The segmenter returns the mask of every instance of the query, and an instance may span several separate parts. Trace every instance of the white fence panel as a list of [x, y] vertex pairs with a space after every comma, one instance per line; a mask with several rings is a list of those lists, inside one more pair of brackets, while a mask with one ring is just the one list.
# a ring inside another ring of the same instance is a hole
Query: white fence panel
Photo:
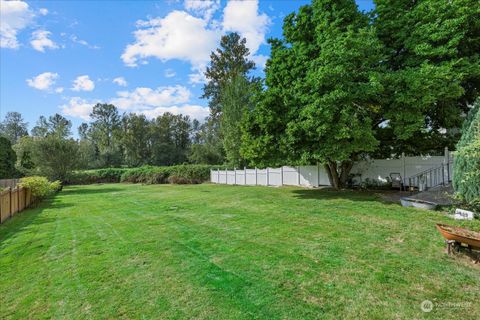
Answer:
[[282, 168], [269, 168], [268, 173], [269, 171], [269, 185], [276, 186], [282, 186]]
[[[216, 183], [224, 184], [276, 186], [288, 185], [295, 186], [329, 186], [330, 184], [327, 173], [323, 165], [313, 166], [315, 165], [294, 167], [286, 166], [278, 168], [254, 169], [220, 170], [211, 170], [211, 182]], [[444, 156], [410, 157], [404, 157], [397, 159], [374, 159], [366, 161], [361, 161], [354, 164], [351, 173], [357, 175], [356, 179], [358, 183], [369, 179], [384, 182], [386, 182], [391, 173], [399, 173], [402, 177], [406, 186], [409, 183], [408, 178], [424, 171], [444, 165], [444, 171], [445, 177], [452, 177], [451, 155], [447, 150]]]
[[245, 174], [244, 170], [238, 170], [237, 168], [236, 173], [236, 184], [243, 185], [245, 185]]
[[257, 169], [257, 185], [262, 185], [266, 186], [268, 182], [267, 174], [267, 170], [265, 169]]
[[299, 184], [299, 176], [298, 171], [296, 167], [292, 167], [284, 166], [283, 168], [283, 172], [284, 176], [283, 181], [284, 185], [289, 185], [298, 186]]
[[246, 180], [245, 184], [248, 185], [256, 185], [256, 176], [255, 169], [246, 169]]
[[318, 166], [301, 166], [299, 167], [300, 179], [300, 185], [311, 186], [318, 186], [318, 182], [319, 168]]

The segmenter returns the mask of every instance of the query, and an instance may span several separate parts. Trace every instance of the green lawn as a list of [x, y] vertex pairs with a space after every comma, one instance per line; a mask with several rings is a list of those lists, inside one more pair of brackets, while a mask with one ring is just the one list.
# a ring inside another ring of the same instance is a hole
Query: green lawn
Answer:
[[[19, 215], [0, 226], [0, 319], [44, 318], [207, 319], [314, 319], [319, 318], [380, 319], [447, 318], [480, 319], [480, 269], [466, 260], [449, 258], [445, 253], [443, 240], [434, 227], [437, 222], [458, 224], [436, 212], [428, 212], [382, 203], [373, 194], [290, 188], [243, 187], [211, 185], [193, 186], [107, 184], [101, 185], [67, 187], [53, 199]], [[420, 303], [428, 299], [437, 305], [431, 313], [421, 312]], [[480, 222], [462, 223], [480, 231]]]

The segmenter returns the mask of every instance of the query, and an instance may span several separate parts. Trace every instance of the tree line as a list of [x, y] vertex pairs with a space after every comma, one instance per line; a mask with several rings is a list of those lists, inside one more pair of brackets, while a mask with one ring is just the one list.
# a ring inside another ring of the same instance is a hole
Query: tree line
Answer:
[[79, 167], [88, 168], [119, 166], [168, 165], [186, 162], [235, 166], [276, 166], [320, 163], [324, 165], [332, 185], [337, 188], [345, 185], [354, 162], [364, 158], [398, 157], [403, 153], [412, 155], [441, 153], [445, 147], [453, 150], [461, 134], [462, 123], [479, 94], [480, 80], [480, 3], [476, 0], [441, 1], [432, 0], [410, 1], [376, 0], [373, 12], [360, 12], [354, 0], [315, 0], [283, 18], [283, 37], [269, 40], [271, 53], [266, 65], [264, 78], [253, 76], [256, 67], [251, 58], [245, 39], [234, 33], [223, 35], [219, 48], [213, 52], [205, 74], [207, 81], [203, 88], [203, 98], [208, 100], [210, 115], [201, 123], [182, 115], [165, 114], [151, 121], [138, 113], [120, 115], [114, 105], [96, 104], [91, 115], [92, 122], [80, 125], [78, 142], [70, 138], [71, 123], [60, 115], [40, 119], [28, 138], [26, 128], [18, 115], [8, 114], [14, 121], [5, 120], [1, 130], [13, 142], [17, 158], [17, 167], [39, 166], [39, 159], [52, 161], [48, 146], [52, 145], [77, 161]]
[[120, 114], [115, 106], [110, 104], [96, 104], [90, 114], [91, 122], [81, 124], [78, 129], [78, 139], [72, 139], [72, 122], [58, 113], [47, 118], [42, 115], [29, 133], [28, 126], [19, 112], [8, 112], [0, 126], [2, 150], [11, 150], [5, 156], [3, 176], [40, 174], [55, 179], [63, 180], [73, 169], [90, 169], [121, 166], [136, 167], [145, 165], [164, 166], [185, 163], [222, 163], [222, 150], [198, 151], [200, 145], [210, 138], [208, 124], [200, 122], [187, 116], [167, 113], [150, 120], [141, 114]]

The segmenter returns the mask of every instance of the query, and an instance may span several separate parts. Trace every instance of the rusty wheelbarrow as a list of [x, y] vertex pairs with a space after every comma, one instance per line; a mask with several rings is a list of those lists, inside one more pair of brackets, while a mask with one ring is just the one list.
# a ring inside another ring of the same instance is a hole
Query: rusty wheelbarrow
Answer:
[[[470, 251], [475, 250], [480, 250], [480, 232], [472, 231], [464, 228], [446, 225], [444, 224], [436, 224], [436, 226], [439, 231], [446, 240], [447, 245], [447, 249], [449, 256], [452, 252], [452, 248], [454, 252], [459, 252], [462, 246], [466, 246]], [[477, 258], [476, 263], [479, 263], [479, 258]]]

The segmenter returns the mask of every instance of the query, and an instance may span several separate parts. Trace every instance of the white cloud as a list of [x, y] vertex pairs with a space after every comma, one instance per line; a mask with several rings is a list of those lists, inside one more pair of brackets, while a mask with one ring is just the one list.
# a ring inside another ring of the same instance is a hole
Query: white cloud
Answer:
[[220, 0], [185, 0], [184, 5], [185, 9], [197, 15], [202, 17], [205, 21], [209, 21], [212, 17], [215, 12], [220, 8]]
[[55, 90], [56, 93], [62, 93], [64, 90], [64, 88], [62, 87], [57, 87]]
[[75, 43], [78, 44], [85, 46], [91, 49], [100, 49], [100, 47], [96, 45], [92, 45], [85, 40], [81, 39], [79, 39], [76, 35], [72, 34], [70, 37], [70, 40]]
[[166, 112], [174, 114], [184, 114], [202, 121], [209, 113], [209, 109], [201, 106], [188, 104], [192, 93], [185, 87], [178, 85], [177, 86], [161, 87], [155, 89], [144, 87], [139, 87], [132, 91], [125, 91], [117, 92], [117, 97], [109, 101], [121, 110], [143, 114], [150, 118], [156, 117]]
[[172, 69], [166, 69], [164, 73], [165, 77], [170, 78], [174, 77], [176, 74], [176, 72]]
[[189, 83], [196, 84], [205, 83], [207, 80], [205, 74], [206, 68], [206, 64], [202, 65], [201, 66], [192, 68], [193, 73], [189, 74]]
[[256, 55], [260, 45], [265, 44], [265, 35], [271, 22], [270, 18], [264, 13], [259, 13], [258, 0], [246, 1], [229, 1], [223, 11], [223, 21], [211, 20], [213, 13], [219, 9], [219, 1], [215, 0], [207, 1], [195, 1], [185, 0], [184, 5], [190, 13], [183, 11], [173, 11], [163, 18], [153, 18], [146, 21], [137, 21], [137, 29], [134, 33], [135, 41], [126, 47], [121, 57], [126, 65], [132, 67], [147, 63], [146, 59], [154, 57], [164, 61], [175, 59], [186, 61], [190, 63], [192, 72], [189, 76], [189, 82], [194, 84], [205, 82], [205, 69], [210, 60], [210, 53], [217, 48], [222, 34], [226, 32], [237, 32], [247, 39], [247, 46], [250, 50], [250, 58], [254, 60], [260, 68], [264, 67], [266, 56]]
[[149, 118], [155, 118], [167, 112], [177, 115], [180, 114], [191, 116], [189, 117], [202, 121], [209, 115], [209, 111], [208, 107], [204, 107], [197, 105], [189, 105], [187, 104], [182, 106], [158, 107], [153, 109], [145, 110], [138, 112], [143, 114]]
[[26, 81], [29, 86], [39, 90], [46, 91], [50, 90], [53, 85], [55, 84], [56, 80], [59, 76], [57, 73], [47, 72], [46, 72], [36, 76], [31, 79], [27, 79]]
[[[209, 108], [188, 103], [192, 93], [185, 87], [178, 85], [177, 86], [161, 87], [154, 89], [146, 87], [140, 87], [130, 91], [121, 91], [117, 92], [117, 96], [109, 101], [122, 111], [143, 114], [150, 118], [154, 118], [167, 112], [174, 114], [183, 114], [199, 120], [204, 120], [209, 113]], [[64, 115], [80, 118], [88, 120], [93, 107], [98, 101], [88, 100], [77, 97], [73, 97], [65, 104], [60, 106]]]
[[132, 111], [152, 109], [153, 108], [169, 106], [175, 104], [185, 103], [189, 101], [191, 94], [187, 88], [177, 85], [178, 86], [162, 87], [155, 89], [144, 87], [139, 87], [132, 91], [123, 91], [117, 92], [117, 98], [112, 99], [111, 103], [118, 107], [119, 109]]
[[88, 75], [81, 75], [83, 76], [78, 76], [73, 82], [73, 86], [70, 90], [77, 91], [92, 91], [95, 87], [94, 81], [90, 80], [90, 79]]
[[91, 119], [89, 116], [96, 102], [90, 102], [86, 100], [79, 97], [71, 97], [68, 103], [60, 106], [64, 115], [83, 119], [87, 121]]
[[40, 8], [39, 10], [39, 14], [43, 16], [47, 15], [49, 11], [47, 10], [49, 9], [44, 8]]
[[20, 1], [8, 1], [0, 0], [0, 47], [14, 49], [19, 47], [19, 44], [17, 40], [17, 36], [18, 32], [27, 27], [32, 22], [34, 15], [26, 2]]
[[184, 60], [189, 62], [194, 66], [199, 66], [208, 62], [210, 53], [216, 46], [220, 35], [219, 30], [215, 30], [209, 29], [205, 20], [193, 16], [183, 11], [172, 11], [164, 18], [157, 18], [146, 21], [140, 21], [136, 24], [140, 29], [134, 32], [135, 42], [127, 46], [121, 57], [124, 63], [128, 66], [137, 66], [140, 61], [150, 57], [155, 57], [163, 61], [174, 59]]
[[112, 80], [112, 82], [120, 86], [125, 87], [128, 85], [126, 80], [122, 77], [117, 77]]
[[253, 0], [251, 1], [229, 1], [224, 9], [223, 26], [224, 31], [228, 32], [230, 31], [238, 33], [247, 40], [247, 46], [250, 50], [251, 54], [254, 55], [258, 50], [261, 44], [265, 43], [265, 35], [271, 22], [270, 18], [264, 13], [260, 14], [258, 11], [258, 0]]
[[32, 39], [30, 43], [34, 49], [41, 52], [45, 52], [45, 48], [52, 49], [57, 49], [58, 45], [48, 37], [51, 35], [51, 32], [44, 30], [37, 30], [32, 33]]

